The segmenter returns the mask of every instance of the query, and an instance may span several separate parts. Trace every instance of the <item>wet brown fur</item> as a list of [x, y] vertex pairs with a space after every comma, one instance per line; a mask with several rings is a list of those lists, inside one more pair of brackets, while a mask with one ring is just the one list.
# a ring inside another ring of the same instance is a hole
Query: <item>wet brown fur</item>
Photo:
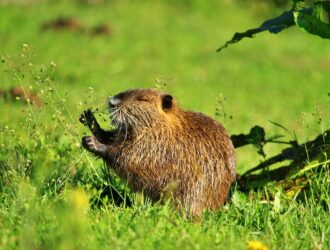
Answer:
[[[86, 111], [83, 116], [83, 123], [91, 128], [94, 135], [83, 137], [83, 144], [86, 149], [103, 158], [108, 165], [136, 191], [142, 191], [153, 200], [157, 200], [162, 197], [173, 197], [176, 205], [181, 206], [189, 213], [198, 216], [206, 209], [214, 210], [222, 206], [227, 199], [230, 187], [235, 179], [235, 171], [236, 165], [234, 148], [228, 134], [222, 125], [204, 114], [182, 110], [175, 100], [170, 99], [168, 94], [156, 90], [146, 89], [126, 91], [115, 96], [121, 102], [115, 106], [110, 106], [110, 116], [116, 129], [108, 132], [102, 130], [90, 111]], [[169, 98], [165, 104], [166, 95]]]

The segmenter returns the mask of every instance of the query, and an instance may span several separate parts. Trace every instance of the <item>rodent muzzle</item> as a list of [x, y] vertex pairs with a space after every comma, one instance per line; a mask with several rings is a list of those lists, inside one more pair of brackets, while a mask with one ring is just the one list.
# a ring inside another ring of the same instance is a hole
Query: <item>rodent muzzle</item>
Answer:
[[111, 109], [115, 109], [120, 102], [120, 99], [115, 96], [111, 97], [109, 99], [109, 108]]

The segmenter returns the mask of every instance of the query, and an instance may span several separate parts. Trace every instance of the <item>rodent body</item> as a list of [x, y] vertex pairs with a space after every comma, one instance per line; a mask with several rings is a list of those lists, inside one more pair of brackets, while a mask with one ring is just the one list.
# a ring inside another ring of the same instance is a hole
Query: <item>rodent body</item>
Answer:
[[206, 209], [214, 210], [222, 206], [227, 198], [230, 187], [235, 179], [235, 172], [236, 164], [234, 148], [229, 136], [224, 127], [214, 120], [200, 113], [182, 110], [171, 96], [159, 91], [148, 89], [140, 89], [123, 92], [109, 99], [110, 116], [115, 129], [107, 132], [101, 129], [90, 110], [83, 114], [83, 123], [89, 126], [94, 136], [83, 136], [83, 144], [86, 149], [103, 158], [108, 165], [136, 191], [142, 191], [154, 201], [169, 196], [173, 198], [176, 205], [184, 207], [186, 212], [198, 216]]
[[9, 89], [0, 89], [0, 97], [6, 102], [12, 101], [13, 102], [20, 100], [22, 103], [34, 105], [38, 107], [42, 107], [42, 101], [38, 94], [30, 90], [24, 88], [20, 86], [16, 86]]

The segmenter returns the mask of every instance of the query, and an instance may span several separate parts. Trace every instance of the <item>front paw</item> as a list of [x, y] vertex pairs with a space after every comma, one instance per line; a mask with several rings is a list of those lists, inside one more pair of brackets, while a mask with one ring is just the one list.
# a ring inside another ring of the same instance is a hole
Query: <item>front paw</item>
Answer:
[[95, 137], [93, 136], [86, 136], [82, 137], [82, 146], [87, 150], [94, 153], [98, 152], [98, 148], [97, 146], [98, 142], [97, 142]]
[[87, 109], [89, 110], [85, 110], [81, 115], [79, 119], [79, 120], [83, 125], [87, 126], [91, 129], [95, 123], [96, 120], [94, 115], [92, 111], [90, 110], [92, 109]]

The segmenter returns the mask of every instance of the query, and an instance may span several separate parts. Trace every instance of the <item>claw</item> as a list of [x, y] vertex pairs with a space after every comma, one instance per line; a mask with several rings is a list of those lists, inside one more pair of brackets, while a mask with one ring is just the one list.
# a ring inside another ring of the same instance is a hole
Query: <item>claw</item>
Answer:
[[97, 150], [97, 149], [94, 137], [92, 136], [86, 136], [82, 137], [82, 146], [89, 151], [94, 152], [98, 151]]
[[94, 123], [95, 125], [96, 120], [92, 111], [90, 110], [92, 109], [88, 109], [87, 111], [86, 109], [80, 117], [79, 120], [83, 125], [88, 126], [91, 130], [93, 126]]
[[87, 122], [85, 117], [84, 114], [81, 114], [80, 119], [79, 117], [79, 121], [84, 125], [87, 126]]

